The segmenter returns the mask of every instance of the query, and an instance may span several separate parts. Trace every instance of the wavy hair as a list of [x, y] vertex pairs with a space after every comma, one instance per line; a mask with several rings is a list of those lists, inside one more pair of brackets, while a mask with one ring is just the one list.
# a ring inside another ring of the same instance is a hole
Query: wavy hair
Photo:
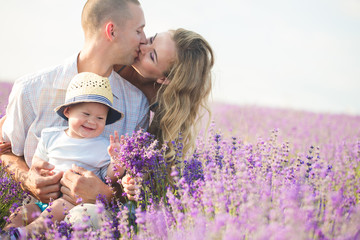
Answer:
[[[183, 144], [183, 153], [186, 154], [189, 150], [194, 148], [196, 138], [198, 131], [198, 123], [202, 116], [207, 112], [211, 115], [208, 105], [208, 98], [210, 94], [212, 86], [212, 81], [211, 70], [214, 63], [214, 55], [211, 47], [207, 41], [200, 35], [194, 32], [180, 28], [180, 29], [170, 31], [173, 35], [173, 39], [177, 47], [176, 59], [171, 65], [168, 71], [164, 73], [170, 82], [168, 85], [162, 85], [158, 93], [157, 98], [158, 106], [155, 112], [149, 131], [153, 134], [162, 142], [167, 142], [169, 149], [166, 156], [168, 163], [172, 163], [174, 159], [176, 144]], [[181, 132], [181, 137], [178, 136]]]

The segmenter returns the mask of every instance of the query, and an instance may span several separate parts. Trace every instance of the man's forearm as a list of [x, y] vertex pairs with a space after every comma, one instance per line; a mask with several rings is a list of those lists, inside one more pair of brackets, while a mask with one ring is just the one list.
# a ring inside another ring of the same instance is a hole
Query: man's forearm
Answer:
[[24, 190], [26, 190], [23, 184], [26, 180], [29, 169], [23, 157], [21, 157], [17, 156], [12, 153], [5, 153], [0, 156], [1, 158], [2, 166], [11, 176], [16, 182], [20, 182], [21, 186]]
[[5, 121], [6, 117], [6, 115], [4, 115], [0, 120], [0, 141], [3, 141], [2, 132], [2, 127]]

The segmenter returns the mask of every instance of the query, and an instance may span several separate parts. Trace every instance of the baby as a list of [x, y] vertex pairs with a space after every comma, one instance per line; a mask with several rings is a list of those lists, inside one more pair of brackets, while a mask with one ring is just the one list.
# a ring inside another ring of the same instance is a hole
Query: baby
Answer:
[[[100, 136], [107, 124], [111, 124], [121, 119], [124, 115], [112, 106], [113, 98], [111, 87], [108, 78], [102, 77], [96, 74], [87, 72], [83, 72], [75, 76], [70, 83], [67, 90], [64, 104], [54, 109], [63, 118], [68, 121], [68, 126], [55, 127], [43, 129], [40, 140], [33, 158], [33, 162], [39, 159], [49, 162], [55, 166], [55, 171], [65, 171], [72, 168], [72, 164], [82, 167], [93, 172], [104, 181], [106, 176], [115, 181], [116, 179], [111, 157], [116, 154], [115, 149], [120, 146], [119, 134], [115, 131], [114, 136], [110, 135], [110, 146], [108, 139]], [[5, 228], [18, 227], [9, 239], [16, 239], [26, 236], [26, 232], [31, 232], [35, 228], [41, 231], [45, 228], [44, 220], [50, 215], [52, 215], [52, 222], [64, 220], [64, 208], [69, 210], [75, 206], [61, 197], [53, 201], [51, 208], [51, 212], [44, 211], [49, 205], [39, 202], [26, 205], [21, 207], [18, 213], [10, 217], [11, 223]], [[26, 214], [28, 218], [27, 226], [20, 228], [23, 224], [23, 214]], [[125, 169], [118, 169], [117, 171], [120, 176], [124, 175]], [[41, 211], [40, 216], [34, 219], [32, 214]]]

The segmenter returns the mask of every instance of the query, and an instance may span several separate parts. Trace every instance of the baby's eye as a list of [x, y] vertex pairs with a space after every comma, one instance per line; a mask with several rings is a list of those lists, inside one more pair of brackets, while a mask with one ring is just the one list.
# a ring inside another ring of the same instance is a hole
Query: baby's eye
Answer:
[[103, 120], [105, 118], [101, 117], [98, 117], [99, 120]]
[[84, 112], [82, 113], [86, 116], [89, 116], [91, 114]]

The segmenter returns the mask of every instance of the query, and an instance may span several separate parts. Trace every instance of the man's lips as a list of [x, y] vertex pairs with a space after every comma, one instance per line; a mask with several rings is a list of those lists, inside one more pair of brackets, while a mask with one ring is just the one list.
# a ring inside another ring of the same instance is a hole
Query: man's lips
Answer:
[[137, 49], [136, 54], [135, 60], [139, 60], [140, 52], [140, 50], [138, 50]]

